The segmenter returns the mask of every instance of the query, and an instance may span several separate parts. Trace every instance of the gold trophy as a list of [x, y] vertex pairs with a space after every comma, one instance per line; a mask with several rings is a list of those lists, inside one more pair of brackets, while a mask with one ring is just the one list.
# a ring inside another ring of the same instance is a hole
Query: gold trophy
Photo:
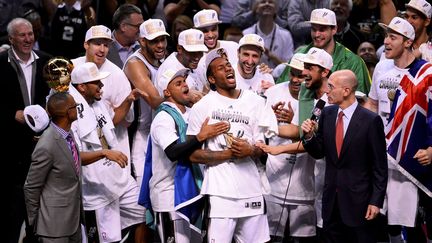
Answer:
[[73, 68], [73, 64], [69, 59], [62, 57], [55, 57], [50, 59], [44, 67], [43, 72], [43, 76], [48, 84], [48, 86], [56, 92], [67, 92], [69, 88], [69, 85], [71, 81], [71, 73]]

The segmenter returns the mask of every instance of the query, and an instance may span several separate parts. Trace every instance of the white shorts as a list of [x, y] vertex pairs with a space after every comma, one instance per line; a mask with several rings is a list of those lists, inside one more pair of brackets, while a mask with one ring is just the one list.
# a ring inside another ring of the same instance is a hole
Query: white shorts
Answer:
[[[198, 242], [202, 242], [202, 238], [201, 234], [195, 231], [190, 229], [189, 222], [179, 216], [174, 212], [169, 212], [163, 213], [159, 212], [155, 212], [155, 220], [157, 229], [160, 237], [161, 243], [171, 242], [182, 243]], [[164, 231], [169, 230], [171, 227], [175, 235], [173, 240], [172, 237], [171, 232], [166, 232]], [[169, 218], [163, 218], [167, 216]], [[171, 225], [164, 225], [169, 224]], [[172, 240], [166, 240], [171, 239]]]
[[141, 184], [144, 171], [145, 155], [146, 157], [147, 147], [147, 143], [149, 134], [143, 130], [138, 129], [135, 134], [132, 146], [131, 153], [131, 163], [133, 163], [133, 166], [135, 170], [135, 175], [137, 178], [138, 187], [141, 188]]
[[284, 236], [284, 232], [287, 219], [289, 218], [289, 228], [290, 236], [297, 237], [308, 237], [316, 235], [316, 216], [315, 212], [314, 205], [285, 205], [284, 207], [280, 204], [269, 201], [266, 201], [267, 209], [267, 215], [269, 223], [270, 235], [280, 236]]
[[106, 242], [121, 241], [121, 230], [133, 225], [145, 222], [145, 208], [137, 204], [139, 192], [136, 183], [131, 179], [127, 186], [126, 192], [118, 199], [99, 209], [95, 210], [96, 221], [99, 237], [101, 243]]
[[231, 243], [233, 239], [238, 243], [261, 243], [266, 242], [270, 240], [269, 233], [268, 223], [266, 215], [258, 215], [254, 216], [239, 218], [210, 218], [209, 222], [208, 233], [208, 243]]

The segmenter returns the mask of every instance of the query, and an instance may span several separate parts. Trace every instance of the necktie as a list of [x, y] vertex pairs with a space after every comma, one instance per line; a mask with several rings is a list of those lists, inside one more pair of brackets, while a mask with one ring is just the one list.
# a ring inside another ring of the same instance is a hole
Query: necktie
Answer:
[[72, 138], [72, 136], [70, 133], [66, 138], [66, 139], [70, 146], [70, 150], [71, 149], [74, 161], [74, 165], [76, 173], [79, 175], [80, 170], [79, 159], [78, 151], [76, 147], [75, 143]]
[[336, 124], [336, 136], [335, 134], [336, 141], [336, 145], [338, 157], [340, 156], [340, 153], [343, 142], [344, 136], [343, 119], [343, 115], [344, 115], [342, 111], [340, 111], [338, 115], [338, 118]]

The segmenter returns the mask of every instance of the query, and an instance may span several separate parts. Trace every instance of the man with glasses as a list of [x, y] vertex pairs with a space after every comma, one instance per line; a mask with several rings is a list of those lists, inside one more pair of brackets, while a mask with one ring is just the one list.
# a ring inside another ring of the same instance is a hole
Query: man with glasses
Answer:
[[[75, 140], [71, 130], [71, 125], [77, 118], [77, 104], [71, 95], [65, 92], [59, 92], [50, 96], [47, 105], [47, 111], [51, 118], [51, 123], [39, 139], [32, 156], [32, 161], [24, 188], [29, 223], [38, 236], [41, 242], [61, 241], [75, 243], [82, 242], [81, 224], [84, 219], [84, 213], [82, 210], [82, 187], [81, 182], [82, 176], [81, 165], [81, 161]], [[46, 111], [39, 106], [40, 110], [34, 109], [34, 117], [42, 116]], [[67, 204], [57, 199], [65, 199], [69, 199]], [[59, 217], [63, 223], [57, 222]]]
[[[140, 90], [134, 89], [122, 101], [115, 114], [111, 113], [101, 97], [104, 85], [101, 81], [111, 75], [107, 72], [101, 72], [94, 63], [89, 62], [76, 65], [72, 72], [72, 84], [69, 90], [74, 99], [81, 104], [77, 109], [78, 113], [78, 120], [72, 124], [72, 130], [77, 141], [79, 150], [81, 154], [83, 167], [82, 173], [83, 181], [83, 204], [86, 215], [86, 223], [89, 242], [97, 241], [104, 242], [121, 241], [123, 231], [129, 227], [143, 226], [145, 209], [137, 203], [139, 192], [136, 182], [130, 173], [128, 156], [123, 151], [114, 126], [116, 118], [122, 120], [129, 110], [132, 103], [143, 94]], [[136, 231], [132, 230], [132, 235]]]
[[123, 4], [115, 11], [112, 20], [114, 29], [112, 35], [113, 40], [109, 46], [109, 51], [107, 57], [107, 59], [111, 61], [121, 69], [122, 69], [128, 57], [134, 53], [140, 47], [138, 41], [139, 34], [140, 30], [140, 26], [143, 22], [143, 17], [140, 9], [136, 6], [132, 4]]

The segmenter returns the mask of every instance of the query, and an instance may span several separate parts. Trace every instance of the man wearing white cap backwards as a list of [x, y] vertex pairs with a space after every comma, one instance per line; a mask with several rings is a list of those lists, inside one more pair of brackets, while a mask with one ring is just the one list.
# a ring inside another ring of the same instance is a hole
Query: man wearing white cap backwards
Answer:
[[[89, 242], [99, 239], [99, 242], [113, 242], [122, 240], [122, 230], [132, 226], [143, 225], [145, 209], [137, 203], [139, 191], [136, 182], [127, 168], [129, 160], [126, 154], [122, 152], [114, 126], [114, 116], [102, 100], [102, 88], [104, 84], [100, 81], [110, 76], [109, 72], [100, 72], [95, 64], [91, 62], [76, 65], [71, 74], [72, 79], [69, 91], [79, 105], [77, 109], [79, 118], [72, 125], [72, 130], [76, 139], [82, 160], [83, 194], [83, 204], [86, 215]], [[118, 119], [123, 119], [133, 101], [143, 94], [140, 90], [134, 89], [122, 101], [116, 112], [121, 115]]]
[[[216, 136], [226, 131], [230, 128], [226, 122], [219, 122], [218, 124], [208, 125], [208, 118], [204, 123], [199, 133], [191, 139], [186, 140], [186, 132], [189, 109], [187, 106], [189, 103], [189, 89], [185, 80], [189, 71], [188, 69], [182, 69], [175, 71], [169, 68], [162, 76], [160, 83], [160, 91], [163, 93], [164, 101], [156, 110], [157, 113], [151, 125], [152, 157], [152, 174], [149, 185], [150, 191], [151, 204], [155, 214], [157, 228], [162, 242], [173, 242], [173, 240], [178, 243], [198, 242], [202, 242], [202, 236], [196, 230], [191, 230], [189, 224], [193, 224], [196, 222], [188, 222], [177, 213], [178, 197], [177, 191], [187, 191], [194, 188], [186, 188], [189, 184], [182, 183], [178, 184], [179, 176], [179, 170], [192, 169], [190, 163], [187, 159], [190, 154], [196, 149], [202, 146], [206, 139]], [[199, 195], [199, 186], [196, 186], [197, 190], [196, 195]]]
[[[270, 183], [271, 189], [271, 193], [265, 196], [267, 207], [267, 213], [270, 229], [270, 235], [278, 242], [282, 242], [281, 238], [290, 236], [299, 240], [299, 242], [313, 242], [313, 238], [316, 234], [316, 215], [314, 205], [315, 196], [314, 181], [314, 174], [315, 160], [306, 153], [293, 154], [268, 155], [266, 166], [266, 173]], [[265, 93], [267, 100], [267, 105], [272, 105], [279, 122], [280, 126], [293, 126], [296, 133], [298, 133], [298, 94], [300, 90], [300, 86], [304, 79], [303, 71], [304, 67], [303, 60], [306, 54], [296, 53], [288, 64], [291, 68], [290, 73], [290, 81], [278, 84], [269, 88]], [[294, 143], [292, 139], [278, 136], [270, 138], [269, 145], [273, 146]], [[291, 110], [293, 117], [292, 116], [285, 120], [281, 113], [286, 111]]]
[[[358, 83], [357, 91], [358, 90], [366, 94], [369, 92], [371, 81], [367, 68], [363, 60], [358, 56], [339, 43], [335, 41], [334, 36], [337, 31], [337, 25], [335, 13], [328, 9], [323, 8], [321, 9], [314, 9], [311, 14], [309, 23], [311, 23], [311, 33], [312, 43], [304, 47], [301, 48], [296, 52], [305, 53], [312, 47], [323, 49], [331, 55], [334, 64], [331, 70], [333, 72], [339, 70], [348, 69], [353, 71], [357, 77]], [[287, 66], [276, 83], [287, 81], [289, 69]]]
[[[415, 31], [412, 25], [402, 18], [394, 17], [389, 25], [380, 24], [386, 31], [386, 36], [384, 40], [385, 52], [385, 57], [393, 60], [394, 66], [389, 70], [374, 78], [366, 107], [378, 113], [383, 120], [386, 129], [389, 175], [387, 191], [387, 216], [389, 225], [400, 225], [408, 227], [408, 241], [419, 242], [412, 238], [412, 227], [416, 226], [418, 209], [419, 205], [424, 207], [429, 233], [429, 238], [432, 234], [431, 225], [432, 167], [431, 163], [432, 157], [432, 143], [430, 137], [431, 117], [432, 111], [429, 110], [432, 104], [430, 93], [432, 67], [424, 60], [415, 58], [412, 49], [413, 42], [415, 38]], [[392, 242], [401, 242], [400, 230], [390, 228]]]
[[267, 73], [263, 73], [258, 69], [258, 65], [261, 58], [265, 50], [263, 38], [258, 35], [254, 34], [247, 34], [240, 39], [239, 44], [239, 48], [237, 52], [238, 56], [238, 62], [235, 68], [236, 76], [237, 88], [247, 90], [251, 90], [261, 95], [263, 95], [266, 90], [274, 84], [273, 76]]
[[238, 242], [265, 242], [269, 240], [269, 234], [267, 217], [264, 213], [264, 200], [263, 195], [268, 186], [265, 176], [260, 179], [259, 169], [261, 162], [266, 160], [261, 150], [254, 144], [265, 139], [264, 133], [272, 129], [276, 129], [276, 120], [271, 110], [266, 112], [265, 107], [265, 100], [251, 91], [236, 89], [235, 72], [229, 61], [225, 50], [221, 48], [209, 52], [206, 57], [207, 77], [212, 88], [216, 92], [210, 92], [192, 107], [188, 126], [187, 135], [195, 136], [199, 133], [204, 121], [209, 117], [209, 125], [222, 121], [229, 122], [230, 128], [228, 132], [208, 140], [203, 149], [195, 150], [190, 157], [191, 162], [205, 164], [204, 179], [200, 194], [209, 195], [210, 208], [209, 215], [208, 242], [230, 242], [234, 240]]

